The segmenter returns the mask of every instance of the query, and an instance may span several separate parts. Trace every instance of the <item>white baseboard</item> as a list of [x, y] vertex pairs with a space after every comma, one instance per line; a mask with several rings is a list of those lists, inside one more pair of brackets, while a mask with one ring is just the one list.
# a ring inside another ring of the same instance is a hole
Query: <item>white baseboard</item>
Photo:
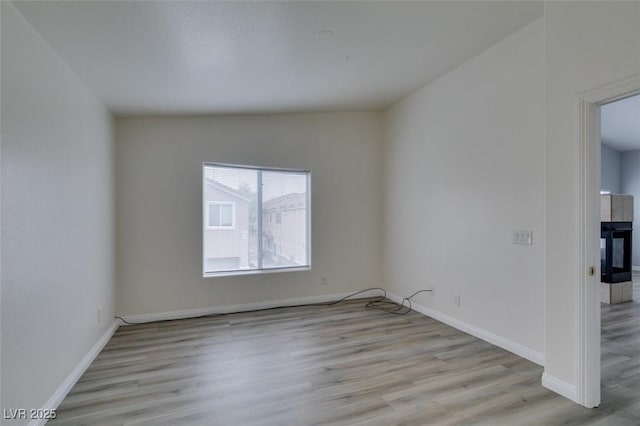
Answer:
[[640, 266], [632, 266], [632, 271], [640, 271]]
[[[79, 363], [60, 385], [42, 408], [44, 410], [55, 410], [64, 399], [69, 392], [108, 342], [119, 327], [118, 321], [114, 321], [113, 323], [100, 338], [91, 348]], [[48, 421], [44, 419], [37, 419], [29, 423], [29, 426], [38, 426], [43, 425]]]
[[[479, 338], [542, 366], [546, 363], [544, 354], [533, 350], [525, 346], [505, 338], [457, 319], [425, 306], [412, 302], [412, 307], [414, 310], [450, 326]], [[404, 298], [392, 293], [388, 293], [387, 297], [397, 303], [401, 303]]]
[[576, 387], [568, 383], [550, 375], [545, 371], [542, 377], [542, 385], [546, 388], [555, 392], [577, 403], [577, 392]]
[[[339, 300], [353, 293], [338, 293], [324, 295], [269, 301], [213, 307], [192, 309], [136, 315], [123, 315], [122, 318], [126, 321], [132, 323], [143, 323], [168, 320], [191, 318], [208, 315], [232, 313], [297, 305], [303, 305], [328, 302]], [[349, 300], [371, 297], [379, 295], [379, 291], [371, 290], [372, 291], [359, 294]], [[125, 322], [121, 324], [127, 325]]]

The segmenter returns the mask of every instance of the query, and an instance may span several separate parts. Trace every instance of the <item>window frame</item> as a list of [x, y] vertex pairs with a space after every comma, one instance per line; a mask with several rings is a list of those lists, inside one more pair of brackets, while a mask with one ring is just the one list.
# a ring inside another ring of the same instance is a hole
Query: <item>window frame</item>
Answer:
[[[263, 220], [262, 203], [262, 190], [257, 190], [257, 204], [258, 208], [257, 217], [257, 252], [258, 264], [255, 269], [241, 269], [237, 270], [208, 272], [205, 269], [206, 264], [204, 256], [205, 248], [205, 230], [230, 230], [235, 229], [235, 204], [233, 208], [233, 228], [227, 227], [208, 227], [208, 216], [203, 218], [205, 226], [201, 229], [202, 235], [202, 249], [201, 258], [204, 278], [209, 278], [225, 276], [252, 275], [260, 274], [311, 270], [312, 262], [312, 230], [311, 226], [312, 222], [311, 190], [312, 174], [309, 169], [297, 169], [256, 166], [211, 162], [203, 162], [201, 179], [202, 191], [202, 203], [207, 203], [207, 207], [203, 209], [203, 215], [209, 215], [208, 204], [223, 204], [231, 202], [206, 201], [205, 197], [206, 185], [205, 187], [206, 168], [210, 167], [253, 170], [257, 172], [257, 187], [262, 189], [262, 172], [269, 172], [299, 174], [306, 175], [306, 207], [307, 213], [305, 218], [306, 222], [306, 264], [298, 266], [264, 267], [262, 258], [264, 249], [262, 239]], [[269, 212], [269, 221], [272, 221], [271, 212]]]

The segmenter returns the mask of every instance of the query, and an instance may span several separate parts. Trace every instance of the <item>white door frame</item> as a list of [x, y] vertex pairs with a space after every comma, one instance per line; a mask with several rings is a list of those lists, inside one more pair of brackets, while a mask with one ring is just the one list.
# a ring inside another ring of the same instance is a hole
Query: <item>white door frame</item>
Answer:
[[[580, 188], [579, 192], [580, 206], [580, 279], [576, 290], [577, 312], [577, 329], [578, 343], [576, 365], [576, 402], [590, 408], [600, 405], [600, 333], [601, 329], [600, 314], [600, 253], [599, 249], [600, 231], [600, 151], [601, 147], [600, 134], [600, 106], [618, 100], [640, 93], [640, 74], [585, 94], [578, 99], [579, 115], [579, 158]], [[595, 275], [590, 275], [589, 271], [591, 267], [595, 268]]]

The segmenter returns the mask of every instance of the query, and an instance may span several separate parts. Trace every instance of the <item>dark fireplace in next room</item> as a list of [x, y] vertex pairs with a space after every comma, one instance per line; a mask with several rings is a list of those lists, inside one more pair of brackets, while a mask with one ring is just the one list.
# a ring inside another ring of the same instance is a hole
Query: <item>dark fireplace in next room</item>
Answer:
[[601, 242], [600, 246], [601, 256], [601, 282], [606, 283], [618, 283], [632, 280], [631, 276], [632, 272], [631, 264], [632, 232], [632, 222], [601, 222]]
[[607, 194], [601, 194], [601, 241], [600, 245], [601, 259], [601, 302], [610, 304], [624, 302], [632, 300], [633, 289], [632, 276], [632, 262], [633, 196], [629, 195]]

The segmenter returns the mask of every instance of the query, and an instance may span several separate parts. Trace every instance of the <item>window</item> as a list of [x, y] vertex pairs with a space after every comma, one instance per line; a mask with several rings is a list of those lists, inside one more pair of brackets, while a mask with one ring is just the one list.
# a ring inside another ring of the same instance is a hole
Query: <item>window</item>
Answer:
[[205, 276], [251, 273], [284, 270], [306, 269], [310, 268], [310, 172], [303, 170], [287, 170], [205, 163], [203, 167], [203, 206], [204, 210], [203, 243], [203, 271]]
[[235, 223], [235, 202], [218, 202], [210, 201], [208, 203], [207, 226], [206, 224], [207, 229], [234, 229]]

